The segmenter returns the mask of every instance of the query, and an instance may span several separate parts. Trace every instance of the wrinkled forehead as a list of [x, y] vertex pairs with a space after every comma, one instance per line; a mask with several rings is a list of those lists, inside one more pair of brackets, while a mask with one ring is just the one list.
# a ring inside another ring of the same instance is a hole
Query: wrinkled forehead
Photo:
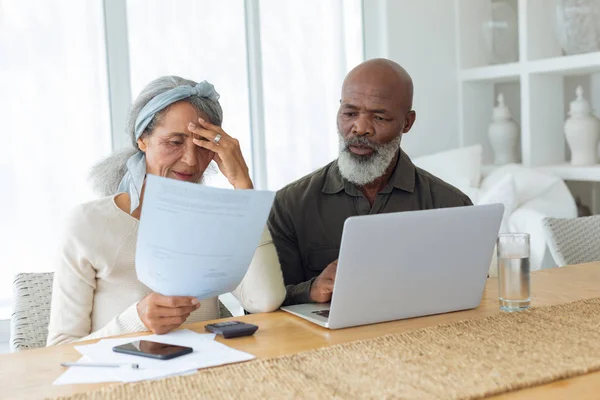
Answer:
[[197, 119], [200, 118], [207, 120], [207, 116], [198, 110], [191, 104], [185, 101], [180, 101], [169, 106], [159, 120], [157, 127], [169, 131], [187, 131], [187, 127], [190, 122], [197, 123]]
[[402, 95], [398, 91], [389, 86], [379, 85], [372, 82], [354, 82], [350, 81], [345, 83], [342, 89], [341, 100], [342, 107], [350, 105], [356, 107], [377, 108], [382, 108], [390, 110], [402, 110]]

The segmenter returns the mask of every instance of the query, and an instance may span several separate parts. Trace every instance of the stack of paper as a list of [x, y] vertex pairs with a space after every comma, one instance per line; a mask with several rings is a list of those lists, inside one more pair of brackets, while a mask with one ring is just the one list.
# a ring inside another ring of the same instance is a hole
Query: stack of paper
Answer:
[[[214, 340], [215, 334], [200, 334], [187, 330], [181, 330], [162, 335], [153, 335], [128, 338], [104, 339], [94, 344], [74, 347], [84, 356], [77, 362], [138, 364], [140, 369], [93, 367], [71, 367], [54, 382], [55, 385], [83, 383], [114, 382], [133, 382], [142, 380], [162, 378], [168, 376], [194, 373], [197, 369], [250, 360], [255, 358], [253, 355], [233, 349]], [[128, 343], [137, 340], [146, 340], [194, 348], [192, 353], [169, 360], [159, 360], [113, 352], [112, 347]]]

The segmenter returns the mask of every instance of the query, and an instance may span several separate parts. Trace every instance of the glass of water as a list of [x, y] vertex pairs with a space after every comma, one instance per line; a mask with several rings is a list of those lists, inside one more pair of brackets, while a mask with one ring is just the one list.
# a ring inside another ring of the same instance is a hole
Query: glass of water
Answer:
[[531, 298], [530, 287], [530, 265], [529, 261], [530, 253], [530, 236], [526, 233], [508, 233], [504, 234], [500, 234], [497, 240], [498, 275], [500, 308], [504, 311], [518, 311], [527, 309], [529, 307]]

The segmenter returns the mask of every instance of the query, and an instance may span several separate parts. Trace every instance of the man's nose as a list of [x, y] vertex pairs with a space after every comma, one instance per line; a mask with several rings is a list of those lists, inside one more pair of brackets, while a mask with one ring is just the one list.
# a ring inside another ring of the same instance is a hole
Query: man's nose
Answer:
[[353, 127], [352, 132], [355, 136], [368, 136], [372, 135], [374, 130], [371, 121], [369, 117], [365, 115], [359, 115]]

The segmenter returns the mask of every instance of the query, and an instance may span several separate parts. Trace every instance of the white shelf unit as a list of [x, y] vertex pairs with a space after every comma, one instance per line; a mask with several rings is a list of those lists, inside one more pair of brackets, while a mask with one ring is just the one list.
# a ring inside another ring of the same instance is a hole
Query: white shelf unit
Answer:
[[[460, 143], [462, 147], [480, 143], [483, 147], [484, 163], [491, 164], [494, 160], [487, 135], [487, 131], [498, 92], [504, 93], [505, 101], [520, 127], [521, 135], [521, 161], [524, 166], [539, 169], [556, 175], [566, 180], [594, 182], [600, 182], [600, 165], [587, 167], [574, 167], [569, 164], [570, 157], [564, 134], [564, 123], [570, 102], [575, 96], [575, 90], [578, 85], [582, 85], [586, 96], [597, 116], [600, 109], [600, 52], [567, 56], [563, 55], [558, 42], [555, 27], [557, 0], [459, 0], [455, 0], [456, 12], [456, 39], [458, 48], [459, 120]], [[484, 23], [490, 20], [491, 4], [498, 1], [505, 1], [513, 8], [518, 20], [518, 59], [505, 64], [489, 65], [482, 38]], [[488, 165], [485, 170], [489, 172], [494, 166]]]

